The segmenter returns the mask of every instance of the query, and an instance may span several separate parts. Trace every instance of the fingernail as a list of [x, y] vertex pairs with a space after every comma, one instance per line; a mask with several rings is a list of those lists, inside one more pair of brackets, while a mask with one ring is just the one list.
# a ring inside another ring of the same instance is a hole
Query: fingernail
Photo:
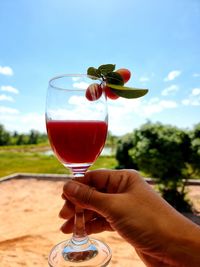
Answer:
[[80, 184], [79, 186], [76, 182], [70, 181], [66, 181], [64, 188], [64, 193], [70, 196], [75, 196], [78, 190], [79, 190]]

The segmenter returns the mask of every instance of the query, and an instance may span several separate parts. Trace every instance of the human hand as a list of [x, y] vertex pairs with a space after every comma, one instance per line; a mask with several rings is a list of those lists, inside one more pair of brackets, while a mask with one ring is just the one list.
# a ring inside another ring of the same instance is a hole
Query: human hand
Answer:
[[[63, 233], [68, 233], [72, 231], [74, 216], [74, 205], [79, 205], [86, 210], [86, 230], [88, 234], [100, 232], [106, 230], [115, 230], [126, 240], [134, 246], [139, 255], [148, 266], [187, 266], [189, 265], [176, 265], [176, 258], [180, 264], [179, 256], [174, 251], [177, 245], [177, 241], [184, 235], [190, 240], [190, 235], [187, 228], [194, 228], [194, 225], [177, 212], [152, 189], [141, 177], [136, 171], [130, 170], [117, 170], [113, 171], [107, 170], [88, 171], [85, 176], [78, 181], [70, 180], [66, 183], [63, 189], [63, 197], [67, 200], [60, 213], [61, 217], [68, 220], [62, 227]], [[181, 251], [183, 249], [179, 242], [180, 252], [180, 257], [184, 258]]]

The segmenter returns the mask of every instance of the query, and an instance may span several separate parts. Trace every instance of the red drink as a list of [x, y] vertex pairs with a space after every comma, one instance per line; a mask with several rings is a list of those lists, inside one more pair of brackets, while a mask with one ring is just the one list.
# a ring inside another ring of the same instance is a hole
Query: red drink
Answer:
[[102, 150], [106, 139], [107, 131], [107, 123], [103, 121], [75, 121], [71, 120], [65, 121], [61, 120], [52, 120], [46, 122], [47, 130], [48, 134], [51, 145], [54, 151], [61, 162], [67, 165], [74, 164], [93, 163], [98, 156]]

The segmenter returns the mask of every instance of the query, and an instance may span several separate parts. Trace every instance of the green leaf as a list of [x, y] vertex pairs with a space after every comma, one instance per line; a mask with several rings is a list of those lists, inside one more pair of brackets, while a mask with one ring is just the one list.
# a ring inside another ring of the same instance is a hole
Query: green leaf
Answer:
[[133, 88], [129, 87], [122, 86], [118, 85], [111, 84], [107, 84], [108, 88], [109, 86], [115, 94], [121, 97], [130, 99], [133, 98], [138, 98], [144, 96], [146, 93], [147, 95], [148, 89]]
[[119, 85], [123, 85], [124, 83], [123, 79], [119, 73], [115, 72], [111, 72], [107, 74], [106, 77], [106, 82], [110, 84]]
[[101, 71], [99, 72], [105, 76], [109, 73], [114, 71], [115, 69], [115, 64], [103, 64], [105, 65], [100, 65], [98, 68], [98, 70]]
[[95, 80], [96, 79], [100, 78], [101, 76], [101, 74], [98, 69], [97, 69], [93, 67], [89, 67], [87, 70], [87, 75], [92, 76], [91, 78]]

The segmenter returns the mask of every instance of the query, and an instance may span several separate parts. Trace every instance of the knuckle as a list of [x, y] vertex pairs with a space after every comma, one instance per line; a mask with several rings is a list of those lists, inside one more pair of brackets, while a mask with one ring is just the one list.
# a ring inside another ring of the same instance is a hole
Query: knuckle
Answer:
[[93, 187], [88, 187], [87, 190], [86, 189], [82, 195], [81, 200], [82, 204], [83, 203], [87, 206], [88, 204], [89, 206], [92, 200], [92, 197], [95, 190], [95, 188]]

